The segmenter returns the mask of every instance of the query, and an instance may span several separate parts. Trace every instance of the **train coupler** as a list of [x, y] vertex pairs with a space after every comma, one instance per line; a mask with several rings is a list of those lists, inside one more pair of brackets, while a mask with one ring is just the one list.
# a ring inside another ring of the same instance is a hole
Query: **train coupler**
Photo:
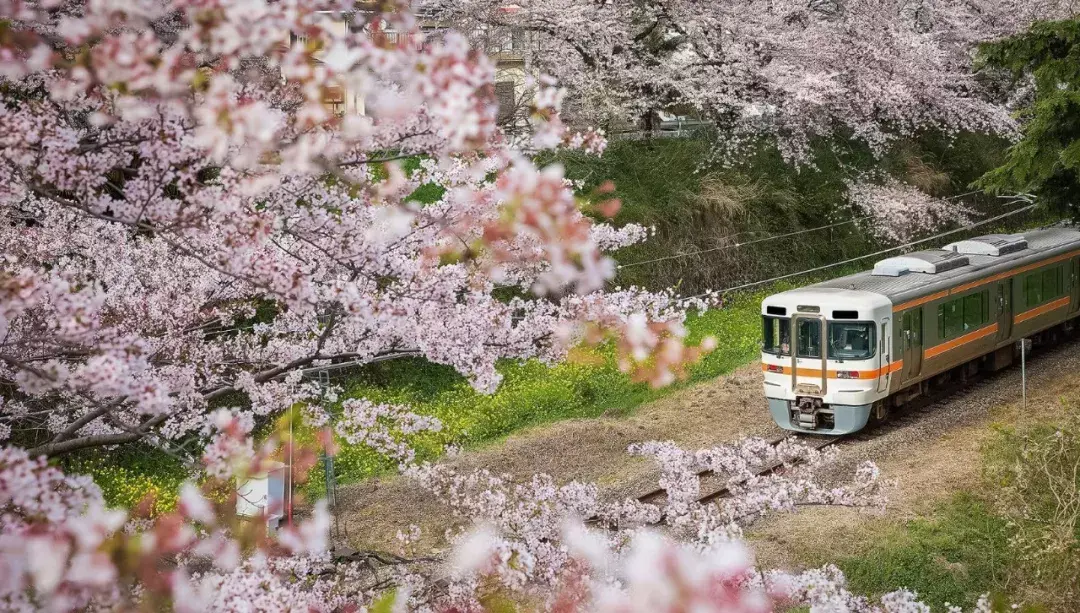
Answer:
[[822, 398], [806, 397], [798, 397], [796, 403], [797, 408], [793, 413], [793, 417], [795, 422], [798, 427], [809, 430], [813, 430], [817, 429], [818, 421], [818, 412], [823, 406]]

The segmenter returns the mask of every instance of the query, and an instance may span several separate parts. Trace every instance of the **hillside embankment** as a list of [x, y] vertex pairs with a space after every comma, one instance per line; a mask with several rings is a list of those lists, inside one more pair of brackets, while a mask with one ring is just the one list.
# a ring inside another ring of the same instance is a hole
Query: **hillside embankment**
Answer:
[[[986, 214], [1000, 210], [1001, 201], [970, 191], [971, 182], [1001, 163], [1006, 142], [973, 133], [947, 137], [928, 134], [897, 143], [884, 158], [877, 158], [863, 145], [838, 139], [815, 143], [810, 164], [795, 167], [785, 162], [773, 147], [749, 150], [734, 164], [717, 155], [717, 142], [706, 137], [613, 142], [602, 157], [567, 152], [554, 159], [565, 166], [568, 177], [581, 182], [583, 195], [609, 179], [623, 205], [613, 223], [638, 223], [655, 228], [656, 234], [645, 242], [615, 253], [620, 265], [616, 285], [635, 285], [655, 290], [674, 287], [684, 295], [736, 286], [864, 255], [881, 247], [859, 209], [848, 202], [848, 183], [866, 176], [881, 178], [888, 175], [938, 197], [959, 197], [976, 212]], [[776, 241], [769, 237], [798, 233]]]

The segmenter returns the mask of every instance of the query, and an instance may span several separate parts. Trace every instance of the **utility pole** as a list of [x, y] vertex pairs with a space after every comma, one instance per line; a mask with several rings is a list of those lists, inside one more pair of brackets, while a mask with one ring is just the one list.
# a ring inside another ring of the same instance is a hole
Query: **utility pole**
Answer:
[[1026, 353], [1029, 349], [1032, 343], [1031, 339], [1023, 338], [1018, 343], [1020, 349], [1021, 357], [1022, 389], [1022, 405], [1025, 412], [1027, 407], [1026, 400]]
[[[333, 456], [327, 452], [327, 447], [331, 442], [328, 440], [322, 451], [327, 505], [337, 525], [338, 515], [336, 511], [336, 480], [333, 460]], [[320, 369], [317, 374], [320, 391], [320, 405], [325, 411], [325, 399], [330, 383], [329, 371], [325, 369]], [[333, 436], [332, 417], [327, 432], [327, 436]], [[338, 531], [335, 526], [335, 533]]]

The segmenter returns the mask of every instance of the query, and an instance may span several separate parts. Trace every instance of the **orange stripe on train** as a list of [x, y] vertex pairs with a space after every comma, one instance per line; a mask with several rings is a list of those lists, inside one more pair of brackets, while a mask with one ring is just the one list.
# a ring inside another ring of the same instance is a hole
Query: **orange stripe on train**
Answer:
[[1068, 296], [1058, 299], [1046, 304], [1018, 314], [1014, 317], [1014, 323], [1020, 323], [1041, 315], [1045, 314], [1068, 305], [1071, 301], [1071, 297]]
[[[827, 370], [827, 378], [832, 379], [839, 379], [838, 372], [856, 373], [856, 376], [850, 378], [864, 380], [875, 379], [884, 374], [888, 374], [900, 370], [903, 364], [903, 360], [899, 360], [879, 369], [873, 370], [853, 371], [843, 370], [845, 371], [831, 370]], [[787, 366], [773, 365], [762, 363], [762, 371], [788, 375], [792, 374], [791, 367]], [[822, 370], [818, 369], [799, 368], [796, 376], [803, 377], [820, 378]], [[770, 366], [781, 369], [779, 370], [770, 370]]]
[[990, 325], [976, 330], [952, 340], [932, 347], [925, 350], [924, 355], [927, 359], [931, 358], [971, 342], [977, 341], [998, 331], [998, 324], [994, 323]]

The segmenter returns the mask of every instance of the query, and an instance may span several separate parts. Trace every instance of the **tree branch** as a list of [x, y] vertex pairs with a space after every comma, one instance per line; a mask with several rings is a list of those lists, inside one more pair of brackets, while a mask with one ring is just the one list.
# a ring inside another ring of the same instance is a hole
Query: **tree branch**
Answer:
[[93, 447], [122, 444], [136, 442], [149, 434], [149, 430], [163, 423], [168, 419], [169, 414], [160, 414], [145, 421], [134, 431], [120, 433], [88, 436], [57, 442], [51, 442], [31, 449], [27, 452], [32, 456], [44, 455], [50, 457]]

